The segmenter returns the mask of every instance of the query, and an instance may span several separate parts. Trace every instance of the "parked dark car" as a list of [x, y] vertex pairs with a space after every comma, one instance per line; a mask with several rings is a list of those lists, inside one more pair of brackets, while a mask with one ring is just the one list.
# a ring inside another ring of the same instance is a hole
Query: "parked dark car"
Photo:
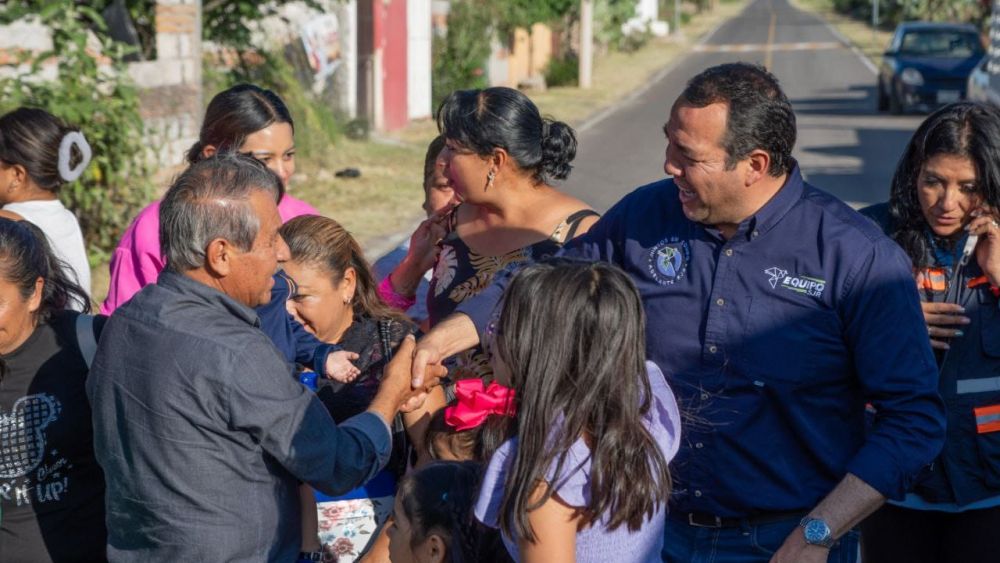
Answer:
[[939, 106], [965, 98], [968, 77], [985, 53], [977, 29], [972, 25], [918, 22], [907, 22], [899, 25], [896, 29], [888, 49], [885, 53], [878, 78], [877, 95], [879, 110], [888, 110], [895, 114], [910, 110], [930, 111]]

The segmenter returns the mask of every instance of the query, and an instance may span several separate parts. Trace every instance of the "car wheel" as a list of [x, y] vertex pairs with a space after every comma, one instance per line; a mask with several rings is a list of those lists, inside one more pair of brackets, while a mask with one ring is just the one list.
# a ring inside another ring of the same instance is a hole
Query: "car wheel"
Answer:
[[881, 81], [877, 86], [877, 90], [876, 94], [877, 98], [877, 111], [882, 112], [887, 111], [889, 103], [881, 85]]
[[903, 113], [903, 109], [902, 104], [894, 90], [888, 94], [888, 108], [890, 113], [894, 115], [899, 115]]

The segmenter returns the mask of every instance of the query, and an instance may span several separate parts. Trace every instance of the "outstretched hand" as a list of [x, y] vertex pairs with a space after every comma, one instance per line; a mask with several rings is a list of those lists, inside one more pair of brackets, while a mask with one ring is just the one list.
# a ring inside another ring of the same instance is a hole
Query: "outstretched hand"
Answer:
[[384, 389], [386, 385], [391, 385], [393, 390], [397, 393], [399, 410], [403, 412], [411, 412], [421, 407], [426, 399], [428, 391], [438, 384], [441, 377], [448, 372], [443, 366], [432, 366], [426, 370], [426, 376], [419, 385], [413, 385], [410, 377], [413, 369], [414, 353], [416, 342], [412, 335], [408, 335], [402, 342], [396, 351], [394, 357], [386, 368], [382, 383]]

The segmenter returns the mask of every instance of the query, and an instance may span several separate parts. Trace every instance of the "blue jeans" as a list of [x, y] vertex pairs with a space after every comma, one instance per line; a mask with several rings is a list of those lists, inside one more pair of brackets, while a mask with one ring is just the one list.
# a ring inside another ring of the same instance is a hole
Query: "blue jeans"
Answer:
[[[699, 527], [667, 517], [662, 560], [668, 563], [767, 563], [791, 533], [798, 528], [799, 519], [787, 520], [753, 526], [748, 525], [725, 528], [711, 528]], [[828, 563], [857, 563], [859, 534], [857, 530], [852, 530], [843, 536], [831, 549]]]

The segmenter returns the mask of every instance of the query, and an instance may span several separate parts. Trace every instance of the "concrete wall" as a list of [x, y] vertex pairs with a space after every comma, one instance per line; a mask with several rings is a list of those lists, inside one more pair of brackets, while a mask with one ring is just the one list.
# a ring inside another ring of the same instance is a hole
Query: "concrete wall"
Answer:
[[147, 128], [146, 134], [156, 164], [163, 169], [182, 165], [187, 151], [198, 137], [202, 115], [202, 87], [201, 0], [156, 0], [156, 60], [129, 63], [129, 73], [140, 89], [140, 110]]
[[[156, 60], [129, 63], [129, 74], [140, 90], [140, 112], [147, 128], [146, 143], [150, 150], [150, 158], [157, 167], [168, 168], [181, 164], [185, 153], [197, 138], [202, 111], [201, 62], [201, 0], [158, 0], [156, 6]], [[0, 26], [0, 76], [13, 76], [30, 71], [30, 65], [13, 66], [13, 62], [22, 54], [39, 54], [53, 48], [50, 30], [36, 21], [17, 21], [9, 26]], [[43, 62], [41, 73], [30, 79], [51, 80], [57, 79], [57, 62], [54, 58]]]

